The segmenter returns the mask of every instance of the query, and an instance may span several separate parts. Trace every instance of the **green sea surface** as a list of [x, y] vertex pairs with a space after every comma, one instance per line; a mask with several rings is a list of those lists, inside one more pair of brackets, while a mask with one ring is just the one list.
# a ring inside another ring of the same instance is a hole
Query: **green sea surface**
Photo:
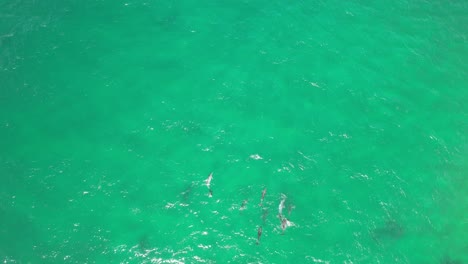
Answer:
[[[468, 263], [468, 2], [461, 0], [331, 1], [317, 0], [281, 1], [245, 0], [237, 1], [101, 0], [0, 0], [0, 263], [430, 263], [439, 264]], [[283, 232], [278, 215], [282, 194], [287, 197], [281, 214], [292, 223]], [[212, 173], [212, 198], [204, 181]], [[262, 225], [263, 233], [257, 246], [257, 229]], [[260, 207], [263, 188], [268, 190]]]

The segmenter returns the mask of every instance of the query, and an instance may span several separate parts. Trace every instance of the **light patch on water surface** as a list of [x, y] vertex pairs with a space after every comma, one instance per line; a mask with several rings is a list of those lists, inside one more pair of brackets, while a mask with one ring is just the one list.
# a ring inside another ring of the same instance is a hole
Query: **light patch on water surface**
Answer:
[[368, 180], [372, 179], [366, 174], [362, 173], [357, 173], [353, 175], [349, 178], [354, 179], [361, 179]]
[[164, 263], [185, 263], [183, 257], [181, 260], [171, 259], [166, 259], [166, 260], [162, 258], [152, 258], [151, 261], [151, 263], [159, 263], [157, 264]]
[[167, 203], [165, 207], [167, 209], [172, 208], [176, 205], [173, 203]]
[[306, 256], [306, 259], [311, 260], [315, 263], [323, 263], [328, 264], [331, 262], [329, 261], [324, 260], [316, 258], [315, 258], [312, 256]]
[[317, 83], [313, 82], [310, 82], [310, 85], [314, 87], [320, 88], [320, 87]]
[[211, 248], [211, 245], [207, 245], [199, 244], [198, 247], [206, 250], [207, 249]]
[[261, 160], [264, 158], [262, 157], [258, 154], [253, 154], [249, 156], [251, 159], [257, 160]]
[[193, 257], [196, 261], [201, 262], [206, 262], [208, 261], [204, 260], [198, 256], [195, 256]]

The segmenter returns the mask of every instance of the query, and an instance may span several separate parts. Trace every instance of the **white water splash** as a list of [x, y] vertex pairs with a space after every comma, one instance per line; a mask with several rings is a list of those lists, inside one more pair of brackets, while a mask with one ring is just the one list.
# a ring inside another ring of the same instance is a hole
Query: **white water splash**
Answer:
[[264, 158], [262, 157], [258, 154], [253, 154], [249, 156], [251, 159], [257, 160], [261, 160]]

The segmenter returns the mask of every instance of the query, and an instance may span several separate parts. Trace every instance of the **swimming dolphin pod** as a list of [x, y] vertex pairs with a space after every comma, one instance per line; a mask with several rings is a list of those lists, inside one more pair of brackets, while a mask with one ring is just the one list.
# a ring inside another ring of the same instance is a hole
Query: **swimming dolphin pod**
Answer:
[[[282, 232], [283, 235], [287, 227], [294, 226], [294, 224], [287, 219], [283, 214], [283, 209], [286, 207], [285, 204], [287, 197], [285, 194], [281, 194], [281, 198], [280, 202], [278, 206], [278, 217], [280, 220]], [[262, 210], [262, 221], [264, 225], [269, 212], [268, 208], [263, 207], [264, 202], [267, 191], [267, 188], [263, 188], [260, 201], [259, 206], [264, 208]], [[209, 197], [213, 197], [212, 196], [211, 182], [213, 178], [213, 171], [208, 176], [208, 178], [204, 180], [204, 184], [206, 185], [209, 190]], [[260, 240], [262, 235], [263, 229], [261, 225], [257, 230], [257, 240], [256, 245], [260, 244]], [[248, 199], [244, 199], [242, 203], [239, 210], [246, 210], [247, 206]], [[288, 204], [288, 215], [290, 215], [291, 210], [296, 207]]]

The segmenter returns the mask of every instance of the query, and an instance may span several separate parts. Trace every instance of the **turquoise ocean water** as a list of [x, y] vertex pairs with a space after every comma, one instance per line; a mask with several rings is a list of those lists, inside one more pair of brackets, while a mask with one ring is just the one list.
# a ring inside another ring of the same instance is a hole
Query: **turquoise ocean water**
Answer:
[[[406, 1], [264, 1], [260, 0], [222, 1], [117, 0], [75, 1], [0, 0], [0, 262], [5, 263], [445, 263], [468, 263], [468, 89], [468, 1]], [[282, 195], [287, 196], [282, 214], [292, 223], [283, 233], [278, 215]], [[211, 198], [203, 181], [213, 172]], [[263, 228], [260, 245], [256, 245], [258, 226]], [[259, 202], [264, 187], [268, 190], [261, 208]]]

